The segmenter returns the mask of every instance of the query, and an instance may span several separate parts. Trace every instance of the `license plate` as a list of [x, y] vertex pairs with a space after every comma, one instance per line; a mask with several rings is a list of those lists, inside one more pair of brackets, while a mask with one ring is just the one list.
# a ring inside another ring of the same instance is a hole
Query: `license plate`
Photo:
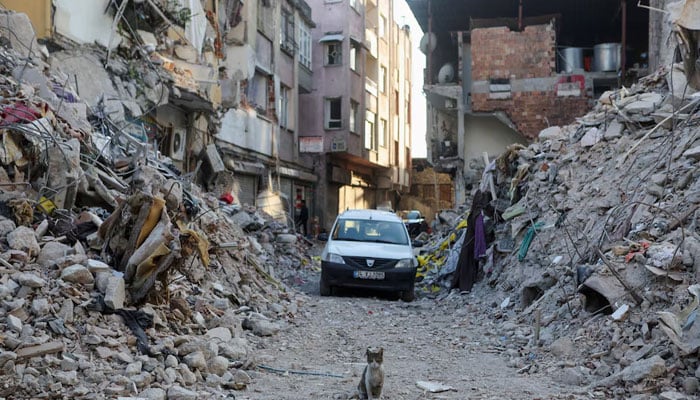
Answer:
[[355, 271], [353, 272], [354, 278], [361, 279], [379, 280], [383, 280], [385, 277], [385, 273], [382, 271], [365, 271], [359, 270], [361, 271]]

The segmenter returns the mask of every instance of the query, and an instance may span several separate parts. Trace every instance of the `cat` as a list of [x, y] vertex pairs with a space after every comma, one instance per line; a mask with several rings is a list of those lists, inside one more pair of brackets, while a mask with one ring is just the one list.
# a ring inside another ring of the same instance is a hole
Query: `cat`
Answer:
[[383, 360], [383, 348], [368, 347], [366, 352], [367, 360], [367, 364], [363, 371], [361, 379], [358, 385], [359, 397], [360, 399], [373, 400], [380, 400], [384, 379], [384, 371], [382, 366]]

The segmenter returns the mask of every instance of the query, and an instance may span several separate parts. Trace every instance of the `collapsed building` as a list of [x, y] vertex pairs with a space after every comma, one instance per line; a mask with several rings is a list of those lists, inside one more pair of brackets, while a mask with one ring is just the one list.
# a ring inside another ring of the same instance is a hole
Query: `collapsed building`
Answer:
[[575, 117], [585, 113], [605, 90], [618, 87], [646, 74], [649, 66], [648, 43], [650, 20], [648, 9], [629, 5], [624, 1], [577, 0], [556, 2], [546, 1], [478, 1], [408, 0], [409, 5], [425, 33], [420, 45], [427, 58], [424, 83], [428, 106], [426, 139], [429, 159], [437, 168], [454, 175], [456, 184], [456, 204], [464, 204], [468, 191], [478, 180], [478, 171], [511, 143], [525, 144], [536, 138], [539, 131], [547, 127], [570, 123]]
[[418, 285], [424, 294], [442, 299], [462, 297], [467, 304], [481, 303], [486, 309], [483, 321], [494, 334], [485, 340], [509, 358], [509, 364], [523, 374], [546, 373], [558, 382], [580, 388], [587, 397], [686, 399], [698, 397], [698, 314], [700, 265], [698, 151], [698, 116], [700, 99], [696, 68], [690, 66], [698, 61], [693, 38], [697, 38], [698, 2], [691, 1], [668, 5], [663, 11], [663, 19], [670, 23], [671, 47], [678, 46], [680, 58], [671, 60], [627, 87], [603, 92], [595, 101], [592, 109], [568, 124], [543, 128], [531, 144], [512, 143], [483, 169], [472, 192], [474, 198], [468, 211], [442, 211], [443, 225], [423, 248]]
[[[88, 108], [82, 112], [89, 116], [100, 112], [145, 151], [158, 151], [169, 159], [177, 170], [194, 175], [207, 188], [222, 194], [230, 193], [234, 204], [262, 205], [283, 221], [293, 216], [293, 200], [310, 191], [317, 177], [301, 165], [298, 158], [298, 95], [310, 89], [311, 76], [308, 69], [301, 68], [300, 52], [282, 51], [278, 36], [284, 34], [287, 41], [295, 43], [295, 27], [312, 28], [311, 10], [305, 2], [257, 2], [249, 4], [239, 1], [112, 2], [107, 0], [96, 2], [7, 2], [11, 9], [26, 13], [37, 32], [36, 39], [29, 35], [25, 44], [35, 56], [48, 55], [51, 70], [62, 73], [61, 86], [87, 102]], [[64, 101], [65, 109], [72, 107], [70, 101]], [[14, 33], [16, 26], [5, 26]], [[85, 25], [74, 21], [90, 21]]]
[[[227, 136], [226, 123], [277, 125], [270, 108], [252, 107], [250, 97], [275, 93], [274, 78], [252, 89], [249, 77], [256, 63], [256, 47], [240, 19], [256, 15], [240, 1], [200, 2], [112, 1], [7, 2], [28, 13], [0, 10], [0, 110], [0, 316], [3, 328], [0, 360], [3, 376], [0, 398], [94, 398], [138, 395], [147, 398], [224, 397], [231, 389], [244, 389], [251, 379], [247, 371], [256, 367], [251, 340], [276, 333], [297, 311], [296, 295], [287, 293], [278, 266], [295, 268], [307, 262], [305, 248], [291, 229], [281, 196], [270, 198], [260, 210], [245, 204], [251, 194], [237, 177], [250, 163], [242, 146]], [[303, 170], [276, 153], [279, 130], [259, 127], [260, 153], [269, 152], [270, 158], [256, 156], [254, 168], [267, 175], [270, 185], [292, 177], [304, 180]], [[247, 52], [245, 72], [230, 63], [242, 57], [225, 58], [225, 52]], [[294, 18], [309, 10], [294, 1]], [[272, 3], [260, 2], [261, 9]]]

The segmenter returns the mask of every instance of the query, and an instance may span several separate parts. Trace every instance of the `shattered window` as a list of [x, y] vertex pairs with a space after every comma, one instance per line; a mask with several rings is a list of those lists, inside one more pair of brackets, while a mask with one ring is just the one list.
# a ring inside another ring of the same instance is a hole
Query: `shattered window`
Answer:
[[281, 49], [289, 53], [293, 54], [295, 50], [295, 31], [294, 16], [292, 12], [284, 8], [282, 10], [281, 37]]
[[258, 112], [266, 112], [268, 108], [268, 77], [260, 71], [256, 71], [253, 79], [249, 87], [248, 94], [248, 98], [251, 104], [255, 107]]
[[342, 42], [331, 42], [326, 45], [326, 65], [342, 65]]

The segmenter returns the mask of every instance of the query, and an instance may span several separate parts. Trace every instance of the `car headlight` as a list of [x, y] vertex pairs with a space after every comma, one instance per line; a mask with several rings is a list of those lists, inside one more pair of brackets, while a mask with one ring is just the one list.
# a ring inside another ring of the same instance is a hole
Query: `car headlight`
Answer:
[[332, 253], [327, 253], [326, 257], [324, 261], [340, 264], [345, 264], [343, 257], [338, 254]]
[[413, 259], [409, 258], [405, 259], [402, 259], [400, 260], [396, 263], [395, 268], [409, 268], [413, 267]]

